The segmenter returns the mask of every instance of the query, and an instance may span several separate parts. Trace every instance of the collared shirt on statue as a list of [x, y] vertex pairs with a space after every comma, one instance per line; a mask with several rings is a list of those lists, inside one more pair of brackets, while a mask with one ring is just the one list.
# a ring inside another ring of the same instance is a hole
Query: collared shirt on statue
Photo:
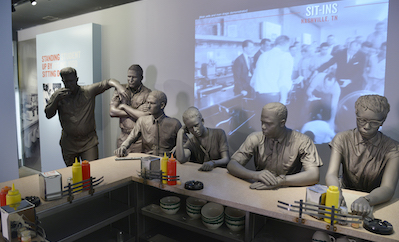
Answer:
[[161, 155], [165, 152], [169, 153], [176, 145], [177, 132], [181, 127], [180, 121], [174, 118], [169, 117], [164, 114], [160, 117], [158, 119], [154, 119], [153, 115], [140, 117], [137, 121], [135, 126], [129, 135], [127, 139], [123, 142], [121, 146], [128, 147], [133, 143], [137, 141], [140, 136], [142, 137], [142, 152], [148, 154]]
[[385, 167], [388, 161], [399, 156], [398, 142], [379, 132], [370, 140], [364, 140], [357, 129], [355, 129], [338, 133], [329, 144], [334, 149], [341, 154], [342, 158], [343, 177], [342, 182], [345, 188], [353, 189], [368, 192], [380, 186]]
[[[255, 132], [249, 135], [241, 146], [233, 155], [231, 159], [236, 161], [244, 166], [254, 157], [255, 167], [257, 171], [266, 169], [277, 175], [288, 175], [297, 173], [301, 171], [302, 167], [306, 170], [309, 167], [318, 167], [323, 165], [322, 161], [317, 152], [316, 147], [309, 137], [299, 132], [288, 129], [285, 135], [277, 140], [277, 150], [273, 151], [275, 140], [265, 137], [262, 132]], [[276, 152], [278, 154], [272, 154]]]

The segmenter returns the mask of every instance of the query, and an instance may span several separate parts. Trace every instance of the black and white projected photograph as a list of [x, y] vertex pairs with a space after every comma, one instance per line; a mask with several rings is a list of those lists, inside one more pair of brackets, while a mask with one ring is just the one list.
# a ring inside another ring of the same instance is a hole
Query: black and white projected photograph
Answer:
[[263, 106], [269, 102], [280, 102], [286, 105], [288, 109], [287, 127], [304, 133], [313, 139], [316, 144], [328, 143], [339, 132], [356, 127], [354, 104], [358, 97], [365, 94], [377, 94], [384, 95], [388, 14], [389, 2], [380, 0], [346, 0], [273, 9], [254, 9], [250, 6], [246, 9], [199, 16], [195, 21], [195, 82], [194, 89], [195, 101], [194, 105], [200, 109], [208, 125], [225, 130], [230, 139], [250, 132], [261, 130], [260, 114]]

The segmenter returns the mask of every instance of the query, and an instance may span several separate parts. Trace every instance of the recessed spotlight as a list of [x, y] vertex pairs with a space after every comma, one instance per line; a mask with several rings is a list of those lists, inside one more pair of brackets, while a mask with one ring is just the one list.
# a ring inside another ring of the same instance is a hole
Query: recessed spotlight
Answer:
[[36, 0], [30, 0], [31, 3], [34, 7], [37, 3]]

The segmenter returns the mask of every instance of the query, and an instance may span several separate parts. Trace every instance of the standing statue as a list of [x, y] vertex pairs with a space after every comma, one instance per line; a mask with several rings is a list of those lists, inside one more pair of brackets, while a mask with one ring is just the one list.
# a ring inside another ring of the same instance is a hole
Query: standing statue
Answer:
[[[176, 158], [180, 163], [184, 163], [190, 160], [204, 165], [202, 165], [199, 170], [202, 171], [210, 171], [217, 166], [226, 166], [230, 159], [227, 139], [224, 130], [208, 128], [204, 126], [204, 120], [199, 110], [195, 107], [190, 107], [183, 113], [183, 121], [185, 125], [178, 131], [176, 150]], [[186, 133], [191, 133], [193, 136], [185, 143], [182, 142]]]
[[[146, 109], [146, 100], [151, 90], [142, 84], [143, 76], [143, 69], [138, 65], [131, 65], [127, 72], [127, 79], [128, 83], [123, 86], [127, 89], [128, 97], [127, 99], [122, 98], [118, 91], [115, 90], [111, 99], [110, 106], [110, 117], [120, 117], [119, 124], [121, 131], [120, 135], [117, 141], [117, 148], [119, 148], [123, 141], [125, 141], [128, 136], [134, 127], [139, 117], [150, 114]], [[127, 151], [129, 153], [141, 153], [141, 137], [138, 141], [131, 145]]]
[[[352, 212], [359, 215], [368, 215], [371, 210], [371, 206], [389, 201], [394, 196], [399, 174], [399, 157], [398, 142], [386, 136], [378, 131], [385, 121], [390, 110], [390, 105], [385, 97], [377, 95], [366, 95], [358, 98], [355, 104], [357, 128], [350, 130], [338, 133], [330, 143], [331, 151], [330, 161], [326, 177], [326, 182], [328, 186], [333, 185], [341, 188], [345, 188], [368, 192], [369, 194], [363, 197], [356, 199], [351, 205]], [[339, 170], [342, 165], [342, 179], [339, 178]], [[346, 206], [341, 192], [341, 205]]]
[[128, 97], [126, 90], [117, 80], [111, 79], [85, 86], [79, 86], [77, 73], [75, 69], [67, 66], [60, 71], [60, 75], [64, 84], [65, 88], [61, 88], [54, 92], [45, 108], [46, 117], [50, 119], [58, 112], [62, 130], [60, 144], [64, 161], [67, 166], [71, 166], [76, 157], [90, 161], [98, 159], [98, 138], [96, 132], [95, 118], [94, 114], [95, 102], [95, 97], [111, 87], [115, 87], [118, 91], [124, 100]]
[[139, 137], [142, 137], [142, 153], [152, 154], [157, 156], [165, 153], [169, 154], [176, 145], [177, 134], [182, 125], [178, 119], [169, 117], [165, 115], [164, 111], [167, 101], [166, 95], [160, 91], [152, 91], [147, 98], [148, 110], [152, 115], [139, 117], [135, 126], [125, 141], [121, 145], [119, 148], [114, 151], [114, 154], [119, 157], [123, 157], [128, 155], [127, 150], [131, 145], [137, 141]]
[[[262, 131], [253, 133], [249, 135], [241, 146], [233, 155], [227, 167], [228, 171], [233, 175], [241, 178], [255, 180], [256, 182], [250, 185], [250, 188], [262, 190], [269, 189], [275, 189], [284, 186], [302, 186], [316, 184], [319, 180], [319, 167], [323, 165], [322, 161], [319, 156], [315, 145], [309, 137], [301, 133], [287, 128], [285, 125], [287, 117], [287, 107], [281, 103], [268, 103], [263, 107], [261, 115]], [[254, 157], [256, 171], [250, 170], [244, 166]]]

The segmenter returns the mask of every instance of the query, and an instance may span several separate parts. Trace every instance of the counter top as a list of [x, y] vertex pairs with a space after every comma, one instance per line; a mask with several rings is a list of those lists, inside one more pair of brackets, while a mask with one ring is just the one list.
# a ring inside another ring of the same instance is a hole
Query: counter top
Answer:
[[[177, 173], [180, 177], [181, 184], [173, 186], [163, 185], [161, 189], [188, 196], [196, 197], [228, 206], [234, 207], [254, 213], [291, 222], [295, 222], [298, 216], [298, 214], [277, 207], [278, 200], [294, 205], [294, 201], [305, 200], [306, 192], [306, 187], [291, 187], [281, 188], [277, 190], [253, 190], [249, 188], [250, 183], [244, 180], [235, 177], [229, 174], [225, 168], [217, 168], [210, 172], [204, 172], [198, 171], [200, 164], [190, 162], [183, 164], [177, 163]], [[116, 161], [114, 156], [90, 162], [91, 166], [91, 176], [98, 178], [104, 175], [104, 182], [95, 188], [96, 192], [108, 189], [130, 181], [143, 182], [143, 179], [137, 174], [140, 170], [141, 164], [140, 160], [128, 160]], [[335, 225], [337, 230], [335, 232], [374, 241], [399, 241], [399, 203], [398, 198], [393, 198], [390, 202], [374, 207], [374, 216], [383, 220], [387, 220], [393, 225], [395, 233], [391, 235], [380, 235], [369, 232], [362, 227], [355, 229], [349, 226]], [[23, 178], [0, 183], [0, 187], [10, 186], [14, 183], [16, 188], [20, 191], [22, 197], [31, 196], [39, 196], [39, 175], [28, 176]], [[61, 199], [53, 201], [42, 201], [42, 204], [36, 208], [37, 213], [39, 214], [68, 203], [65, 197]], [[327, 229], [328, 223], [316, 219], [307, 215], [302, 215], [305, 220], [304, 225], [323, 230]], [[190, 180], [196, 180], [204, 182], [204, 189], [197, 191], [193, 191], [184, 189], [184, 183]], [[347, 204], [351, 204], [357, 198], [364, 195], [365, 193], [349, 190], [343, 190]], [[56, 170], [62, 174], [63, 187], [67, 183], [67, 179], [72, 176], [71, 167]], [[147, 184], [156, 187], [160, 187], [160, 182], [156, 180], [146, 180]], [[86, 192], [75, 195], [75, 200], [88, 196]], [[130, 154], [131, 157], [142, 157], [148, 155], [142, 154]]]

